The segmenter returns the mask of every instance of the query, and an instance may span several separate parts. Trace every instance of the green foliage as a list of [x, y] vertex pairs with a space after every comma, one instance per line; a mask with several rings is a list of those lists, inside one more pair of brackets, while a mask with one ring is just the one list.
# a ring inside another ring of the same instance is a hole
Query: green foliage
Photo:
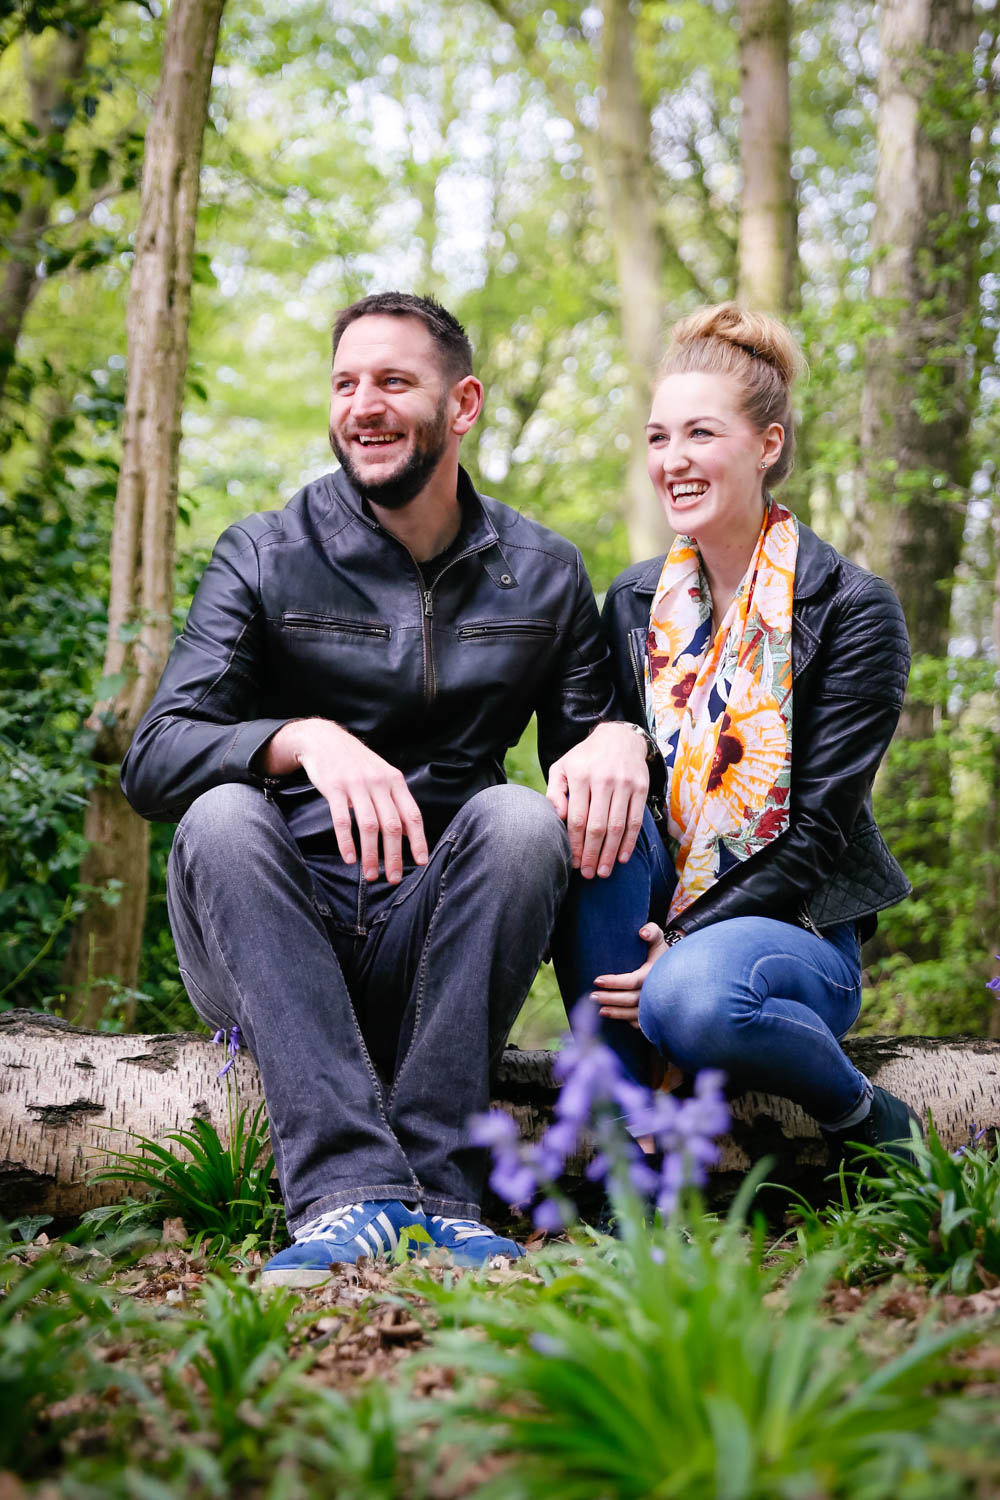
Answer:
[[[245, 1250], [255, 1235], [268, 1242], [280, 1209], [270, 1192], [273, 1164], [263, 1103], [250, 1116], [248, 1106], [237, 1111], [236, 1088], [228, 1088], [229, 1139], [226, 1145], [210, 1122], [195, 1117], [188, 1128], [166, 1133], [162, 1141], [138, 1136], [139, 1151], [114, 1151], [116, 1165], [96, 1174], [96, 1181], [118, 1181], [150, 1190], [158, 1217], [180, 1216], [198, 1248], [204, 1242], [207, 1255], [222, 1256], [235, 1242]], [[172, 1142], [184, 1151], [181, 1157], [163, 1142]]]
[[[475, 1492], [483, 1500], [525, 1500], [556, 1495], [562, 1500], [683, 1496], [685, 1500], [757, 1500], [818, 1494], [889, 1500], [934, 1493], [926, 1484], [935, 1457], [924, 1435], [937, 1407], [928, 1386], [944, 1372], [943, 1354], [961, 1339], [960, 1333], [921, 1333], [907, 1352], [880, 1362], [864, 1351], [858, 1318], [837, 1327], [823, 1318], [819, 1305], [835, 1260], [817, 1256], [790, 1279], [766, 1259], [760, 1234], [746, 1237], [737, 1212], [720, 1228], [701, 1219], [688, 1230], [665, 1227], [610, 1249], [587, 1253], [571, 1266], [537, 1262], [543, 1285], [520, 1282], [496, 1292], [469, 1282], [457, 1288], [426, 1291], [448, 1322], [427, 1357], [452, 1363], [467, 1379], [460, 1387], [457, 1421], [486, 1424], [493, 1451], [509, 1459], [500, 1477]], [[961, 1493], [957, 1483], [938, 1490], [939, 1495]]]
[[879, 915], [879, 935], [866, 951], [872, 983], [863, 1014], [865, 1031], [937, 1035], [988, 1032], [993, 1005], [986, 986], [1000, 918], [1000, 844], [997, 839], [998, 771], [993, 663], [979, 659], [916, 658], [909, 692], [915, 709], [946, 703], [927, 738], [899, 740], [890, 748], [887, 776], [876, 786], [876, 813], [889, 843], [915, 888], [904, 903]]
[[419, 1500], [426, 1494], [432, 1467], [412, 1457], [415, 1404], [404, 1395], [374, 1386], [349, 1399], [305, 1379], [324, 1341], [311, 1332], [319, 1314], [303, 1312], [294, 1293], [261, 1294], [245, 1281], [210, 1276], [188, 1310], [154, 1317], [100, 1281], [85, 1281], [55, 1248], [25, 1264], [5, 1230], [0, 1236], [0, 1465], [30, 1481], [58, 1473], [60, 1494], [70, 1500], [172, 1500], [181, 1492], [194, 1500], [222, 1500], [232, 1494], [252, 1493], [262, 1500], [321, 1500], [333, 1491], [344, 1500], [392, 1500], [404, 1493]]
[[46, 430], [43, 452], [7, 490], [0, 489], [0, 650], [4, 665], [0, 689], [0, 886], [0, 996], [8, 1003], [36, 1003], [53, 988], [67, 927], [78, 906], [77, 876], [82, 850], [82, 814], [93, 773], [89, 760], [93, 737], [84, 726], [103, 645], [109, 521], [117, 471], [115, 459], [98, 451], [85, 456], [81, 449], [102, 440], [84, 417], [73, 414], [55, 417]]
[[841, 1203], [818, 1212], [803, 1206], [798, 1210], [803, 1231], [802, 1245], [833, 1247], [840, 1260], [843, 1281], [864, 1280], [902, 1266], [908, 1272], [933, 1278], [933, 1289], [967, 1293], [996, 1285], [1000, 1274], [1000, 1163], [992, 1137], [987, 1145], [974, 1142], [952, 1153], [943, 1145], [931, 1119], [926, 1141], [913, 1139], [914, 1165], [900, 1160], [880, 1149], [865, 1148], [872, 1161], [850, 1196], [855, 1200], [852, 1207], [845, 1190]]
[[111, 1328], [122, 1329], [109, 1288], [97, 1282], [85, 1281], [66, 1268], [59, 1256], [52, 1252], [26, 1263], [19, 1259], [9, 1229], [0, 1225], [0, 1468], [28, 1474], [50, 1462], [75, 1419], [70, 1409], [60, 1411], [57, 1403], [68, 1403], [82, 1388], [97, 1396], [113, 1387], [137, 1397], [145, 1390], [141, 1381], [100, 1360], [99, 1349]]
[[[459, 28], [441, 0], [394, 0], [370, 13], [340, 0], [304, 0], [292, 10], [245, 0], [224, 18], [203, 174], [179, 506], [178, 606], [217, 532], [247, 511], [273, 507], [330, 464], [325, 431], [330, 313], [364, 291], [393, 284], [439, 294], [468, 324], [488, 404], [462, 455], [482, 488], [574, 537], [601, 591], [628, 560], [623, 522], [625, 370], [612, 242], [592, 176], [603, 34], [598, 6], [467, 5]], [[77, 902], [83, 802], [95, 775], [86, 728], [102, 660], [108, 541], [123, 387], [124, 311], [143, 132], [158, 70], [163, 23], [150, 6], [19, 4], [0, 23], [0, 238], [10, 248], [36, 187], [55, 198], [31, 246], [32, 264], [43, 265], [0, 413], [6, 472], [0, 494], [0, 826], [0, 1004], [50, 1005]], [[953, 597], [953, 635], [961, 650], [926, 688], [938, 716], [932, 742], [900, 748], [904, 777], [880, 812], [918, 892], [886, 917], [868, 957], [874, 985], [865, 1015], [877, 1030], [986, 1030], [990, 1006], [979, 983], [1000, 920], [994, 691], [989, 619], [995, 569], [996, 381], [976, 380], [969, 443], [935, 495], [957, 495], [966, 519], [964, 559]], [[799, 462], [785, 495], [835, 543], [856, 552], [863, 529], [858, 423], [866, 350], [897, 321], [897, 308], [872, 304], [868, 260], [876, 160], [877, 15], [871, 7], [820, 3], [793, 7], [793, 169], [798, 191], [801, 294], [795, 317], [812, 369], [800, 392]], [[733, 291], [739, 211], [738, 23], [731, 0], [646, 0], [631, 11], [662, 245], [662, 289], [670, 316]], [[957, 239], [981, 236], [964, 327], [949, 326], [914, 372], [912, 403], [923, 424], [950, 416], [949, 373], [966, 364], [988, 375], [996, 344], [996, 91], [989, 85], [995, 17], [987, 6], [974, 58], [926, 57], [925, 131], [973, 141], [972, 170], [961, 177], [968, 210], [933, 228], [932, 292], [958, 273]], [[177, 974], [162, 896], [168, 832], [155, 831], [136, 1023], [142, 1030], [188, 1026], [192, 1015]], [[34, 56], [77, 26], [88, 30], [87, 68], [52, 130], [31, 130], [21, 44]], [[530, 1043], [550, 1042], [563, 1027], [550, 969], [544, 969], [520, 1024]], [[885, 471], [902, 495], [919, 499], [934, 474]], [[936, 790], [920, 781], [920, 759], [943, 766]], [[914, 835], [931, 827], [935, 856]]]

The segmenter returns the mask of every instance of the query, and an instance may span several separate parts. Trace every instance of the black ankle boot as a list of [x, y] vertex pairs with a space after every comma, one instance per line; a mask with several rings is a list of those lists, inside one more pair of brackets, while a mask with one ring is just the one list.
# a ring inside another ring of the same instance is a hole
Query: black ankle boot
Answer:
[[883, 1147], [891, 1157], [910, 1165], [916, 1165], [916, 1158], [903, 1142], [909, 1141], [911, 1122], [916, 1123], [922, 1137], [923, 1133], [921, 1121], [913, 1109], [888, 1091], [874, 1085], [870, 1112], [861, 1120], [838, 1131], [822, 1131], [830, 1150], [830, 1166], [836, 1170], [842, 1160], [850, 1170], [861, 1171], [871, 1164], [871, 1157], [852, 1148], [860, 1145]]

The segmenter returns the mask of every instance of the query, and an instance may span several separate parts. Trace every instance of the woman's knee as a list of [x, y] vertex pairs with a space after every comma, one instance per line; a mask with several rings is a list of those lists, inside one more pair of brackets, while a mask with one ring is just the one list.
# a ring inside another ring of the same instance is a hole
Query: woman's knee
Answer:
[[737, 999], [708, 944], [691, 945], [704, 951], [681, 954], [691, 940], [685, 940], [668, 950], [654, 967], [642, 988], [639, 1010], [639, 1028], [657, 1048], [689, 1072], [702, 1067], [731, 1067], [738, 1047], [739, 1024]]

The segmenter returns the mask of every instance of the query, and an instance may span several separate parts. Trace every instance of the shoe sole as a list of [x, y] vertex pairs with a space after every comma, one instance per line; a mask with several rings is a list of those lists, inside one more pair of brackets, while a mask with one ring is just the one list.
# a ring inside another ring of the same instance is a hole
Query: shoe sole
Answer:
[[328, 1269], [310, 1268], [290, 1268], [269, 1272], [263, 1271], [256, 1282], [259, 1289], [264, 1290], [272, 1288], [306, 1288], [321, 1285], [327, 1282], [335, 1275], [342, 1265], [351, 1263], [333, 1263]]

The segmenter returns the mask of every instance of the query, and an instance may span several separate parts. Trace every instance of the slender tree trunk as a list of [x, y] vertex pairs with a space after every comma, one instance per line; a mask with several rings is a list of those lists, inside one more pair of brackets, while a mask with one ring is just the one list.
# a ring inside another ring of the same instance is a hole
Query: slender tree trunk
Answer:
[[[968, 438], [973, 392], [970, 331], [975, 317], [974, 272], [982, 229], [970, 221], [968, 201], [975, 88], [971, 54], [979, 31], [971, 0], [886, 0], [881, 8], [878, 149], [872, 246], [871, 299], [878, 325], [867, 345], [861, 423], [864, 502], [861, 517], [864, 562], [890, 579], [903, 604], [915, 657], [943, 658], [947, 653], [953, 580], [960, 556], [970, 462]], [[926, 743], [917, 756], [897, 755], [887, 768], [882, 793], [908, 812], [894, 833], [894, 846], [916, 876], [919, 895], [924, 871], [940, 866], [948, 835], [949, 763], [945, 746]], [[907, 696], [897, 738], [903, 742], [929, 741], [944, 707], [942, 690], [936, 695], [926, 690]]]
[[797, 265], [796, 212], [794, 184], [791, 172], [789, 73], [790, 19], [788, 0], [740, 0], [741, 146], [742, 185], [738, 255], [738, 297], [750, 306], [784, 316], [793, 303]]
[[[94, 1171], [112, 1164], [114, 1151], [136, 1149], [128, 1131], [159, 1140], [198, 1117], [211, 1122], [225, 1140], [228, 1132], [227, 1087], [217, 1076], [226, 1054], [201, 1034], [131, 1036], [86, 1032], [34, 1011], [14, 1011], [0, 1016], [0, 1205], [8, 1217], [31, 1212], [73, 1217], [93, 1206], [122, 1200], [121, 1183], [93, 1183]], [[845, 1049], [860, 1069], [925, 1115], [929, 1108], [946, 1147], [967, 1143], [969, 1123], [1000, 1126], [1000, 1043], [968, 1038], [883, 1037], [847, 1040]], [[816, 1123], [786, 1099], [748, 1092], [733, 1100], [731, 1132], [721, 1139], [722, 1155], [709, 1190], [712, 1199], [731, 1197], [750, 1164], [766, 1155], [773, 1159], [768, 1180], [788, 1183], [810, 1193], [821, 1192], [827, 1154]], [[552, 1073], [552, 1052], [506, 1050], [498, 1072], [493, 1100], [514, 1117], [524, 1138], [536, 1140], [551, 1121], [557, 1086]], [[243, 1051], [234, 1064], [240, 1104], [254, 1109], [262, 1098], [259, 1076], [250, 1055]], [[568, 1163], [568, 1175], [579, 1182], [587, 1158], [583, 1155]]]
[[626, 480], [626, 527], [632, 559], [640, 559], [663, 550], [670, 534], [650, 483], [647, 470], [645, 425], [649, 414], [651, 380], [663, 346], [665, 311], [660, 281], [665, 251], [657, 228], [655, 183], [650, 156], [650, 120], [643, 101], [635, 64], [635, 20], [629, 0], [605, 0], [601, 70], [603, 93], [598, 126], [597, 184], [613, 243], [620, 299], [623, 341], [629, 376], [629, 401], [627, 419], [630, 448]]
[[95, 757], [103, 772], [88, 805], [85, 832], [90, 847], [81, 870], [81, 885], [92, 897], [73, 933], [65, 977], [73, 1012], [94, 1025], [115, 985], [135, 987], [146, 899], [149, 830], [129, 809], [117, 785], [117, 767], [158, 682], [170, 645], [180, 425], [187, 360], [192, 269], [202, 149], [212, 70], [224, 0], [173, 0], [168, 19], [161, 79], [147, 136], [140, 213], [127, 314], [129, 365], [122, 458], [111, 545], [111, 586], [104, 680], [109, 695], [97, 704], [90, 722], [97, 734]]
[[[2, 403], [24, 320], [40, 282], [38, 241], [49, 222], [49, 216], [59, 193], [55, 177], [37, 172], [23, 175], [20, 190], [22, 204], [7, 242], [9, 258], [0, 286], [0, 399]], [[74, 36], [61, 31], [49, 32], [36, 44], [23, 37], [21, 43], [29, 100], [29, 117], [39, 143], [61, 137], [75, 108], [75, 87], [84, 72], [90, 31], [82, 28]]]

